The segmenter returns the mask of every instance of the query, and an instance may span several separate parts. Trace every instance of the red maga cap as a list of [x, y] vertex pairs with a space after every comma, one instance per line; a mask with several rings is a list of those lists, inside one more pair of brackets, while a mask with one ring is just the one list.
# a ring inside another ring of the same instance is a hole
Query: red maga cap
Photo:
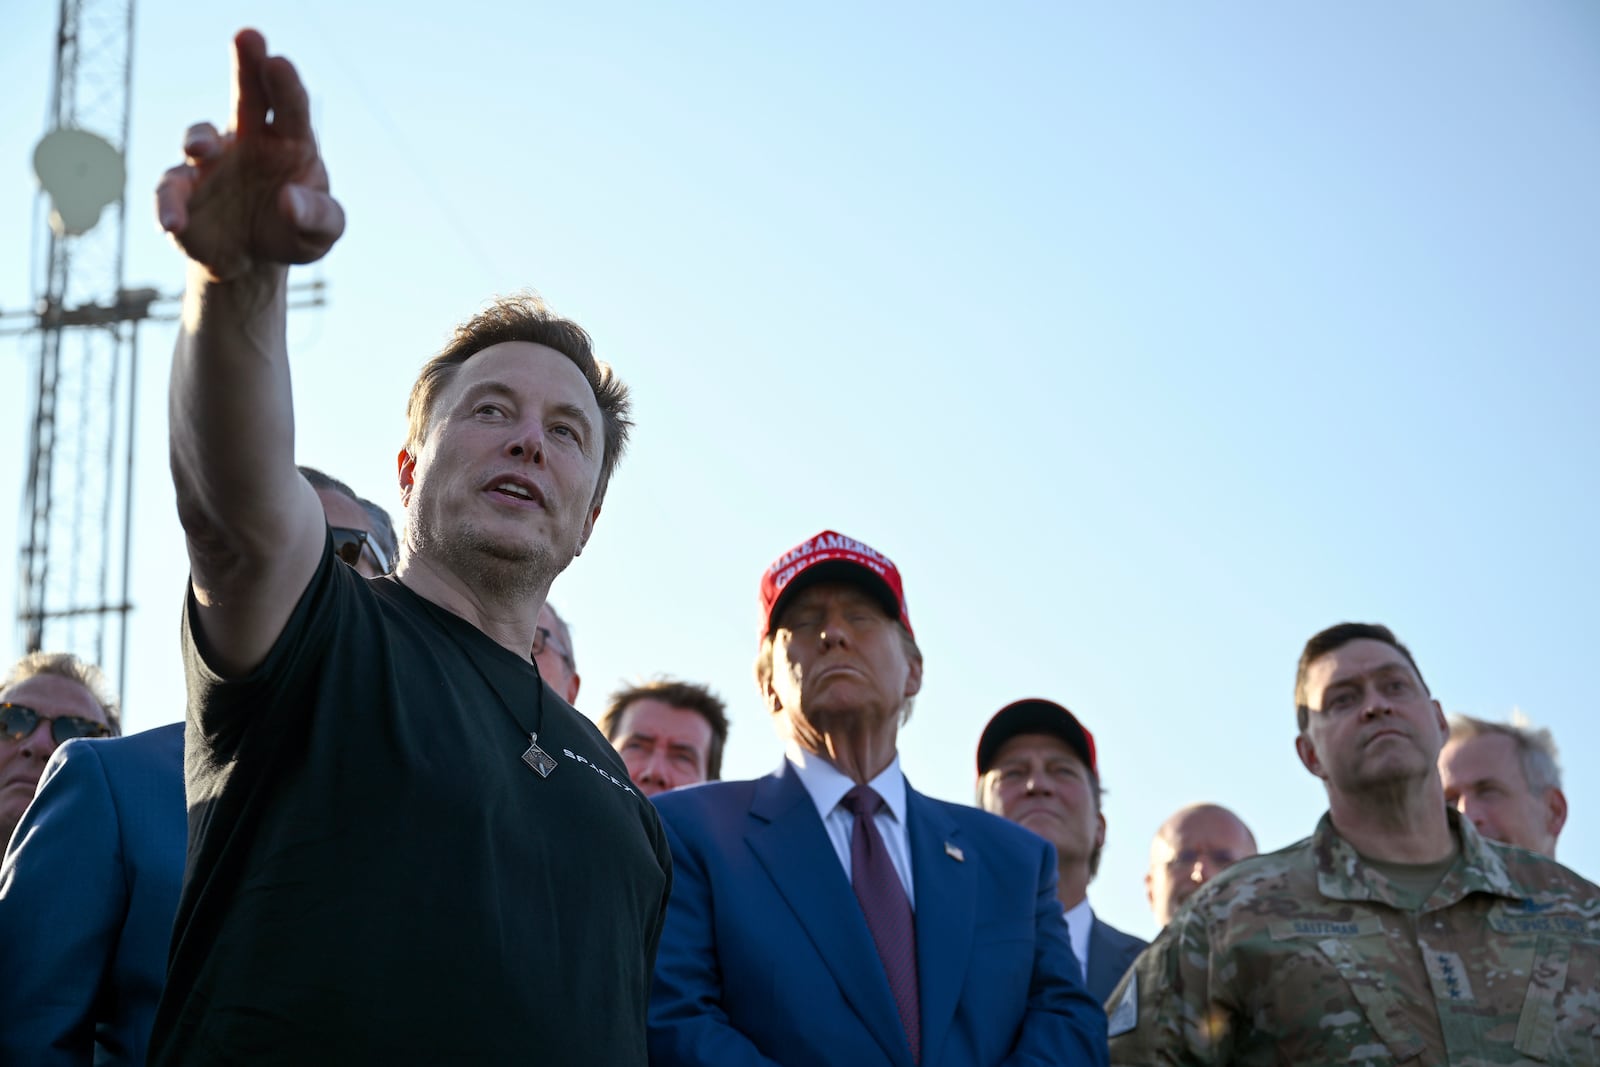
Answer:
[[784, 604], [802, 589], [818, 581], [835, 581], [856, 585], [878, 597], [890, 617], [898, 619], [908, 633], [912, 632], [900, 574], [892, 561], [869, 546], [832, 530], [826, 530], [783, 553], [763, 574], [759, 592], [763, 637], [771, 633], [775, 619]]

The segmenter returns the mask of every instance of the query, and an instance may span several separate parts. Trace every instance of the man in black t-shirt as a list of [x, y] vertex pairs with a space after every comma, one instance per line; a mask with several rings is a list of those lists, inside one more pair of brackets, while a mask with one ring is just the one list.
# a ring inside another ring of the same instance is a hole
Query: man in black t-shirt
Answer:
[[542, 681], [529, 655], [547, 589], [587, 542], [629, 427], [626, 389], [593, 354], [586, 333], [531, 299], [500, 301], [468, 322], [421, 372], [408, 404], [409, 433], [397, 470], [408, 522], [394, 575], [366, 581], [338, 563], [317, 496], [293, 465], [294, 430], [284, 333], [286, 265], [319, 259], [344, 229], [310, 127], [306, 91], [288, 60], [269, 56], [259, 33], [236, 37], [236, 112], [226, 135], [200, 124], [185, 139], [186, 164], [168, 170], [157, 192], [159, 219], [189, 258], [188, 291], [170, 389], [172, 466], [192, 570], [183, 634], [189, 693], [185, 774], [190, 824], [189, 859], [151, 1051], [152, 1064], [299, 1063], [497, 1064], [506, 1062], [645, 1064], [644, 1012], [671, 872], [660, 822], [600, 733]]

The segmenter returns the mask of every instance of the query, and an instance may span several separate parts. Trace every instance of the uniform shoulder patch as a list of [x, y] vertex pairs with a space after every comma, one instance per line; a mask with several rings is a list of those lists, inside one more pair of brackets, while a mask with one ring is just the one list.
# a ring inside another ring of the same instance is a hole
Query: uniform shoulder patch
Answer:
[[1114, 1037], [1136, 1030], [1138, 1019], [1138, 975], [1136, 971], [1127, 975], [1127, 982], [1122, 995], [1108, 1019], [1108, 1037]]

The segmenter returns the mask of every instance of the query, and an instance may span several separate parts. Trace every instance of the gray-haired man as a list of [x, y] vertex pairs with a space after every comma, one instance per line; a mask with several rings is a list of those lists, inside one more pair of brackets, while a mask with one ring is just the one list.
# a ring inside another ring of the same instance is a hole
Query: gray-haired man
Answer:
[[1548, 729], [1537, 729], [1515, 720], [1509, 723], [1493, 722], [1456, 714], [1449, 719], [1450, 736], [1438, 760], [1447, 803], [1471, 821], [1482, 836], [1555, 858], [1556, 840], [1567, 818], [1567, 802], [1562, 790], [1555, 743]]

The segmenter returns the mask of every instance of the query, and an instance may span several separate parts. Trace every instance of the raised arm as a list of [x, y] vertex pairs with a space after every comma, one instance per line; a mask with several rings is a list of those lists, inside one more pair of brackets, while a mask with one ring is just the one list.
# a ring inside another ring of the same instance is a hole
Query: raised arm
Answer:
[[265, 658], [317, 566], [326, 532], [319, 499], [295, 468], [293, 412], [285, 337], [287, 265], [312, 262], [324, 255], [344, 230], [344, 212], [328, 193], [328, 182], [311, 127], [306, 90], [289, 60], [268, 54], [261, 34], [246, 29], [235, 37], [235, 93], [231, 128], [222, 134], [206, 123], [190, 128], [184, 143], [186, 162], [166, 172], [156, 192], [159, 221], [189, 259], [183, 320], [174, 358], [169, 395], [171, 464], [191, 565], [191, 581], [212, 666], [226, 677], [245, 673]]

